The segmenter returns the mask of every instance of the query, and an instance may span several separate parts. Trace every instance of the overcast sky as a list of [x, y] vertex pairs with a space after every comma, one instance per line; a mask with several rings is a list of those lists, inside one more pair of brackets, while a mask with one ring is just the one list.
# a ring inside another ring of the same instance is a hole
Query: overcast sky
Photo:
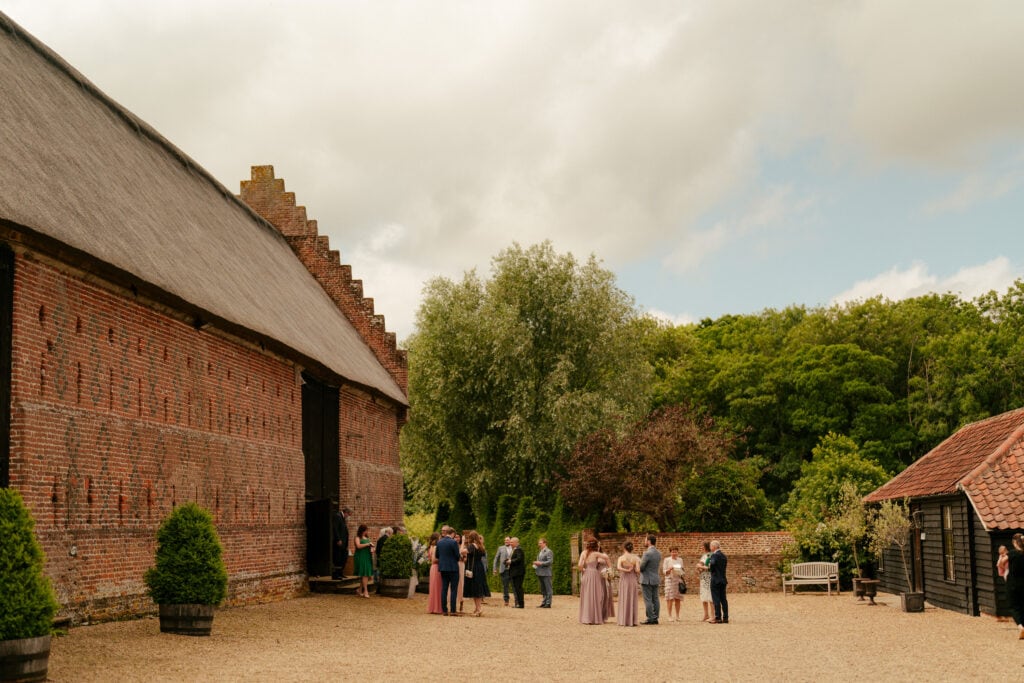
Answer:
[[461, 2], [190, 0], [157, 3], [134, 0], [0, 0], [0, 8], [129, 110], [139, 115], [236, 193], [251, 165], [270, 164], [341, 254], [400, 340], [412, 332], [422, 286], [432, 276], [458, 277], [471, 268], [488, 274], [492, 256], [515, 240], [525, 246], [547, 239], [582, 260], [594, 253], [645, 310], [679, 322], [799, 304], [816, 305], [883, 294], [891, 298], [954, 290], [966, 297], [1007, 288], [1024, 270], [1024, 1], [815, 2], [476, 0]]

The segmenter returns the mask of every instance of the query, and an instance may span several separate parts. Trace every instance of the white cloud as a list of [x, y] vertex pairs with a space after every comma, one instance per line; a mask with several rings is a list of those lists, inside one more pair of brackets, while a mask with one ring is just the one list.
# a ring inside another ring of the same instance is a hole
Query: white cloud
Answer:
[[673, 314], [657, 309], [649, 309], [643, 312], [647, 316], [659, 321], [671, 324], [673, 326], [680, 326], [693, 324], [697, 321], [693, 316], [684, 313], [680, 314]]
[[944, 279], [930, 273], [924, 263], [915, 263], [906, 269], [894, 268], [873, 278], [857, 282], [849, 289], [836, 295], [830, 303], [834, 304], [866, 300], [878, 296], [894, 301], [934, 293], [955, 293], [965, 299], [972, 299], [993, 290], [1004, 293], [1017, 278], [1024, 277], [1022, 273], [1014, 272], [1008, 258], [1001, 256], [981, 265], [965, 267]]
[[748, 241], [757, 236], [768, 241], [773, 241], [773, 232], [799, 225], [807, 212], [815, 204], [811, 198], [795, 198], [792, 186], [771, 187], [765, 195], [755, 199], [745, 213], [737, 218], [716, 223], [708, 230], [694, 230], [680, 236], [677, 246], [664, 258], [663, 263], [672, 270], [683, 273], [697, 269], [713, 254], [727, 248], [733, 243], [741, 240]]
[[951, 192], [926, 202], [922, 209], [924, 215], [936, 215], [948, 213], [962, 213], [980, 204], [1001, 198], [1024, 186], [1024, 154], [1009, 162], [983, 172], [974, 172], [965, 176]]
[[[927, 211], [959, 210], [996, 192], [1012, 193], [1021, 183], [974, 172], [979, 152], [1019, 138], [1024, 130], [1024, 90], [1018, 82], [1024, 58], [1024, 2], [996, 0], [984, 3], [890, 1], [846, 3], [769, 2], [568, 0], [330, 3], [315, 1], [186, 0], [160, 5], [129, 0], [7, 0], [4, 10], [130, 110], [136, 112], [234, 191], [252, 164], [272, 164], [332, 243], [364, 278], [366, 291], [390, 322], [412, 319], [423, 277], [485, 267], [495, 253], [514, 240], [526, 245], [547, 239], [582, 258], [593, 251], [613, 268], [669, 253], [664, 267], [685, 273], [742, 237], [758, 236], [762, 247], [801, 212], [798, 191], [763, 186], [761, 165], [811, 142], [842, 162], [868, 155], [882, 163], [943, 164], [968, 178], [949, 198], [932, 201]], [[697, 228], [702, 215], [729, 215], [732, 202], [742, 208], [701, 233]]]

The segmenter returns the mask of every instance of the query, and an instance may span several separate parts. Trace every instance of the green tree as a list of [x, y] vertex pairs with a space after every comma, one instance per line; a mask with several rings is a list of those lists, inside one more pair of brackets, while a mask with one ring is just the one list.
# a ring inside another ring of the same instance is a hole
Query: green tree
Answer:
[[693, 472], [680, 484], [677, 531], [705, 531], [734, 532], [758, 530], [772, 526], [771, 516], [772, 508], [765, 494], [758, 486], [760, 471], [751, 463], [724, 460], [709, 466], [701, 472]]
[[616, 512], [637, 512], [650, 515], [662, 530], [674, 529], [678, 499], [678, 486], [688, 477], [701, 474], [712, 464], [722, 461], [732, 448], [732, 436], [715, 426], [714, 421], [686, 406], [661, 407], [636, 423], [621, 437], [607, 429], [592, 433], [578, 443], [559, 478], [558, 490], [568, 506], [581, 517], [597, 513], [599, 530], [613, 529]]
[[823, 437], [813, 450], [812, 459], [801, 468], [801, 476], [794, 485], [788, 500], [780, 511], [786, 528], [793, 534], [795, 540], [809, 558], [845, 561], [847, 554], [853, 554], [843, 532], [830, 522], [840, 515], [844, 484], [852, 485], [860, 496], [866, 495], [887, 481], [890, 477], [880, 466], [862, 456], [855, 442], [847, 436], [830, 433]]
[[0, 641], [45, 636], [51, 632], [53, 616], [59, 607], [49, 580], [45, 575], [43, 569], [45, 558], [42, 548], [33, 532], [35, 524], [18, 491], [11, 488], [0, 488]]
[[500, 494], [533, 495], [545, 509], [555, 502], [550, 477], [579, 438], [622, 416], [630, 419], [645, 412], [648, 402], [650, 367], [633, 332], [636, 314], [632, 299], [615, 286], [613, 275], [592, 258], [581, 264], [570, 255], [558, 255], [548, 242], [525, 249], [516, 245], [502, 252], [493, 260], [491, 280], [484, 281], [471, 271], [457, 284], [441, 277], [428, 283], [417, 317], [417, 330], [408, 341], [410, 418], [401, 435], [402, 466], [414, 496], [429, 501], [452, 499], [459, 490], [469, 494], [477, 510], [491, 510]]

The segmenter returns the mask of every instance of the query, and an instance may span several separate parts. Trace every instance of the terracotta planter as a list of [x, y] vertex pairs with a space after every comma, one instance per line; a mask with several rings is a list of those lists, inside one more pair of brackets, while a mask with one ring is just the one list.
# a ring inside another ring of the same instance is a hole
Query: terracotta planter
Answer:
[[901, 607], [904, 612], [924, 612], [924, 592], [912, 592], [910, 593], [901, 593]]
[[214, 605], [188, 604], [159, 605], [160, 632], [196, 636], [210, 636], [214, 614]]
[[0, 641], [0, 682], [6, 683], [38, 681], [43, 681], [47, 680], [48, 664], [48, 658], [50, 650], [51, 635], [30, 638]]
[[398, 598], [408, 598], [411, 578], [399, 579], [395, 579], [381, 578], [379, 584], [378, 593], [383, 596]]

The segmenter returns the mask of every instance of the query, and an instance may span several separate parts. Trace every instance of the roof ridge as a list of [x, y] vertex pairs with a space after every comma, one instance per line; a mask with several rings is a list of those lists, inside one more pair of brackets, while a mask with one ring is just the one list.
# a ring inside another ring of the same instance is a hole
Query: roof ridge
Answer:
[[45, 61], [74, 82], [85, 92], [100, 102], [139, 134], [160, 146], [187, 169], [201, 177], [212, 185], [223, 196], [253, 217], [255, 221], [272, 234], [281, 236], [271, 223], [261, 216], [232, 192], [201, 165], [162, 135], [154, 128], [108, 95], [96, 85], [45, 44], [0, 10], [0, 28], [23, 42], [43, 57]]
[[961, 490], [966, 486], [972, 484], [978, 476], [1001, 460], [1009, 451], [1024, 435], [1024, 422], [1022, 422], [995, 450], [978, 465], [960, 479], [957, 485]]

